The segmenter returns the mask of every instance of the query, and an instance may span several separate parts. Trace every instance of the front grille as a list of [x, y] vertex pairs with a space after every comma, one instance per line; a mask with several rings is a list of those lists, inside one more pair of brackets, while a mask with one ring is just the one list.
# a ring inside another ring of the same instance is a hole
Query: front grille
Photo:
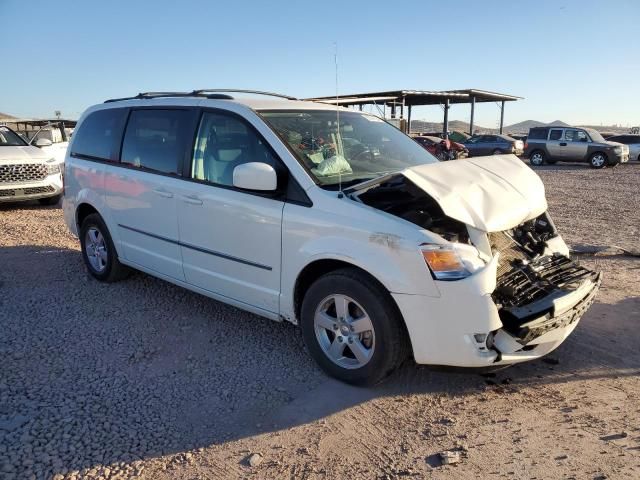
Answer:
[[514, 261], [513, 265], [508, 272], [498, 276], [497, 284], [494, 294], [494, 299], [504, 308], [520, 307], [529, 304], [558, 290], [571, 290], [577, 288], [585, 279], [595, 277], [595, 273], [582, 267], [567, 257], [560, 255], [542, 257], [532, 262]]
[[46, 165], [39, 163], [30, 163], [26, 164], [16, 164], [0, 165], [0, 184], [25, 183], [23, 182], [38, 181], [43, 180], [47, 175], [47, 169]]
[[54, 187], [50, 186], [44, 186], [40, 187], [32, 187], [21, 189], [0, 189], [0, 197], [11, 197], [19, 195], [30, 195], [50, 193], [54, 191]]

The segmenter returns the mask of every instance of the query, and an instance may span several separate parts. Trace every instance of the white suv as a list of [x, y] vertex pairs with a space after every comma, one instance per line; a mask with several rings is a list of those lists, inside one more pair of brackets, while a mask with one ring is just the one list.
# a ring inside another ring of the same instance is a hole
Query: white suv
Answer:
[[62, 195], [63, 185], [61, 166], [51, 155], [29, 144], [17, 134], [6, 126], [0, 126], [0, 202], [11, 202], [31, 200], [36, 200], [45, 205], [57, 205]]
[[596, 294], [601, 276], [574, 263], [548, 215], [542, 181], [532, 170], [511, 154], [441, 163], [406, 135], [377, 117], [328, 105], [278, 97], [274, 99], [234, 98], [225, 91], [200, 90], [188, 93], [149, 93], [92, 106], [81, 117], [66, 156], [64, 211], [67, 225], [80, 238], [82, 254], [90, 274], [102, 281], [122, 279], [128, 266], [273, 320], [285, 320], [299, 325], [308, 350], [326, 372], [349, 383], [366, 384], [377, 382], [411, 354], [417, 363], [475, 367], [502, 365], [538, 358], [557, 348], [572, 331]]

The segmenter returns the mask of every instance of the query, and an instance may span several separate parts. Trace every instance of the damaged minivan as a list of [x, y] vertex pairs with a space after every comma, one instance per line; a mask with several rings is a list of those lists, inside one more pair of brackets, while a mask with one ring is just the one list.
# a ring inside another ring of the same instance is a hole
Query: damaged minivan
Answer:
[[67, 152], [63, 209], [69, 229], [80, 238], [82, 255], [90, 275], [106, 283], [124, 278], [131, 267], [267, 318], [299, 324], [306, 348], [326, 373], [352, 384], [373, 384], [387, 375], [409, 356], [421, 364], [473, 367], [499, 366], [539, 358], [557, 348], [576, 327], [580, 318], [593, 302], [602, 277], [573, 261], [547, 210], [544, 187], [539, 177], [513, 154], [441, 162], [400, 131], [374, 115], [286, 97], [245, 96], [242, 91], [199, 90], [183, 93], [149, 93], [92, 106], [81, 117]]

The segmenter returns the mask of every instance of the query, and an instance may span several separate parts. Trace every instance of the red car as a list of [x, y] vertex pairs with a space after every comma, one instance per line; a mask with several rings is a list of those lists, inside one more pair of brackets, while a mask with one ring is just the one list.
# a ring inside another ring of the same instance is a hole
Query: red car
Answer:
[[417, 136], [412, 138], [427, 150], [427, 151], [441, 160], [449, 160], [465, 158], [468, 156], [468, 149], [462, 144], [446, 139], [447, 140], [431, 136]]

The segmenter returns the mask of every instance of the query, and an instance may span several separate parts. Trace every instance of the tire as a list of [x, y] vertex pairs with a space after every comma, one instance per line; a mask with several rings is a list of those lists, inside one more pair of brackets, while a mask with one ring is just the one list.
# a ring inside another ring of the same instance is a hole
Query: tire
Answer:
[[548, 159], [547, 158], [546, 163], [550, 165], [555, 165], [557, 162], [557, 160], [553, 159], [555, 160]]
[[596, 169], [600, 169], [607, 165], [608, 161], [606, 153], [600, 152], [594, 152], [589, 159], [589, 163], [592, 168]]
[[532, 152], [529, 158], [530, 164], [534, 166], [542, 166], [545, 162], [546, 160], [544, 152], [537, 150], [539, 151], [536, 151]]
[[60, 194], [55, 196], [43, 198], [38, 199], [38, 202], [42, 205], [52, 206], [57, 205], [60, 201], [62, 197], [62, 195]]
[[[353, 385], [372, 385], [380, 381], [400, 365], [408, 357], [408, 341], [401, 316], [389, 293], [376, 281], [363, 272], [354, 268], [346, 268], [329, 273], [316, 280], [307, 291], [302, 302], [301, 315], [301, 327], [303, 339], [313, 358], [328, 375]], [[342, 321], [338, 312], [347, 312]]]
[[499, 149], [495, 149], [492, 153], [492, 155], [500, 155], [504, 153], [503, 151]]
[[103, 220], [99, 214], [95, 213], [87, 216], [82, 223], [79, 234], [83, 259], [90, 274], [99, 281], [110, 283], [123, 279], [129, 274], [130, 270], [125, 266], [120, 263], [112, 239], [106, 226]]

